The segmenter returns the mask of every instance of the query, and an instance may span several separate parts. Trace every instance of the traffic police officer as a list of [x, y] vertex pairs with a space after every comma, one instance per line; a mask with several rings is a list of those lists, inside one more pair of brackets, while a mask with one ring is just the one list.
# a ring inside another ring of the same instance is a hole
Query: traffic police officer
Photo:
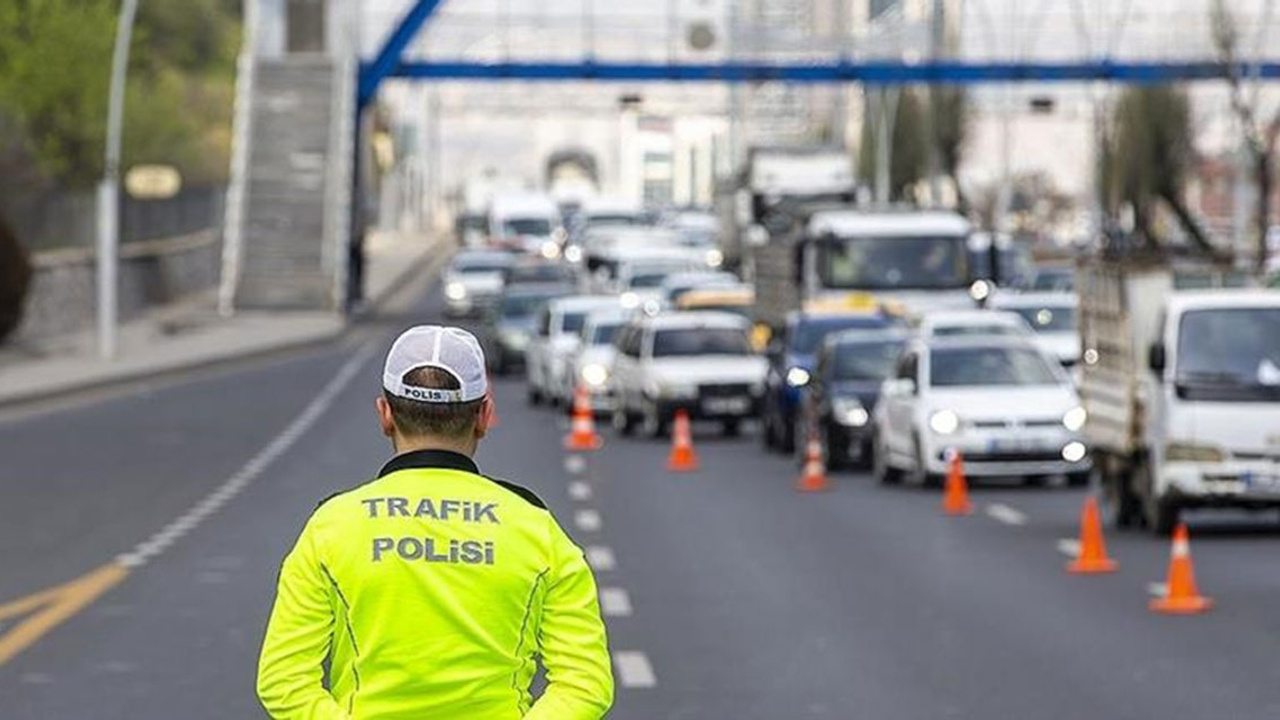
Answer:
[[[473, 335], [456, 328], [424, 326], [410, 329], [395, 341], [385, 362], [382, 396], [375, 401], [380, 424], [396, 453], [373, 481], [328, 499], [315, 510], [281, 568], [277, 594], [260, 657], [256, 690], [267, 711], [276, 718], [386, 718], [572, 720], [601, 718], [612, 704], [613, 682], [594, 580], [584, 557], [533, 492], [481, 474], [471, 457], [493, 418], [482, 350]], [[547, 689], [535, 702], [528, 690], [539, 656], [546, 671]]]

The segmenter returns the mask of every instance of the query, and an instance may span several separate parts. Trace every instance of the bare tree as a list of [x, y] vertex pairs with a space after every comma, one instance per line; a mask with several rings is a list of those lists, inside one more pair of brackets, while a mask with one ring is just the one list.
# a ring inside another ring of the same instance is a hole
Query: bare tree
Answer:
[[[1241, 55], [1242, 37], [1238, 22], [1224, 0], [1214, 0], [1211, 10], [1211, 26], [1212, 38], [1225, 71], [1230, 94], [1230, 104], [1241, 128], [1245, 148], [1249, 155], [1251, 168], [1258, 193], [1252, 230], [1257, 250], [1257, 268], [1261, 271], [1265, 266], [1267, 258], [1266, 234], [1270, 224], [1270, 203], [1273, 186], [1273, 157], [1280, 134], [1280, 109], [1268, 117], [1261, 117], [1256, 81], [1251, 91], [1244, 70], [1245, 64]], [[1263, 0], [1262, 10], [1264, 18], [1270, 18], [1274, 4], [1274, 0]], [[1259, 32], [1264, 32], [1267, 22], [1262, 22]]]

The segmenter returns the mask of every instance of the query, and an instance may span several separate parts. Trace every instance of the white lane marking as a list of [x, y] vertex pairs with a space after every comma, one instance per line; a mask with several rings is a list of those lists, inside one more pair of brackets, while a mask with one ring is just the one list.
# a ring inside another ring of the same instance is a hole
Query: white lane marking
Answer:
[[1021, 526], [1026, 524], [1027, 520], [1027, 516], [1022, 512], [1010, 506], [999, 503], [994, 503], [987, 506], [985, 511], [988, 516], [1004, 524], [1015, 526]]
[[606, 571], [613, 570], [616, 566], [616, 560], [612, 550], [604, 546], [588, 546], [585, 551], [586, 559], [592, 568], [599, 571]]
[[627, 591], [621, 588], [602, 587], [599, 591], [599, 599], [602, 612], [607, 616], [630, 616], [633, 612], [633, 607]]
[[565, 457], [564, 463], [564, 467], [567, 472], [572, 475], [578, 475], [585, 471], [587, 463], [583, 456], [576, 454], [571, 454]]
[[589, 484], [579, 481], [574, 481], [569, 483], [568, 488], [568, 493], [571, 499], [579, 501], [584, 501], [592, 498], [592, 490]]
[[1078, 539], [1070, 538], [1062, 538], [1057, 541], [1056, 546], [1058, 551], [1064, 555], [1071, 558], [1078, 558], [1080, 554], [1080, 543]]
[[343, 365], [318, 394], [288, 426], [220, 486], [199, 501], [183, 514], [126, 553], [117, 556], [116, 561], [127, 568], [140, 567], [157, 556], [186, 534], [195, 528], [254, 481], [276, 460], [282, 455], [327, 412], [337, 397], [354, 379], [361, 368], [373, 354], [376, 345], [371, 343], [364, 346]]
[[602, 525], [602, 521], [599, 512], [592, 510], [579, 510], [575, 515], [575, 523], [579, 529], [590, 532], [594, 532], [599, 531]]
[[1166, 597], [1168, 593], [1168, 587], [1166, 583], [1160, 582], [1152, 582], [1147, 584], [1147, 590], [1149, 594], [1155, 597]]
[[614, 663], [620, 686], [630, 688], [653, 688], [657, 683], [653, 668], [644, 652], [634, 651], [618, 651], [613, 653]]

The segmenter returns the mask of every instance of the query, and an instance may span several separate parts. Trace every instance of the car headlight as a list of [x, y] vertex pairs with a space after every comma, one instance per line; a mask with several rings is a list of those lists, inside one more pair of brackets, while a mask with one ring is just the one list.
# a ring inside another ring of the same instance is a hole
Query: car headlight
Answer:
[[833, 415], [840, 424], [852, 427], [863, 427], [870, 421], [870, 414], [857, 398], [835, 398], [832, 404]]
[[460, 282], [455, 281], [447, 284], [445, 288], [445, 297], [451, 300], [458, 301], [465, 299], [467, 295], [467, 288]]
[[1226, 458], [1225, 453], [1218, 447], [1187, 442], [1169, 442], [1165, 448], [1165, 460], [1169, 462], [1202, 462], [1206, 463], [1223, 462]]
[[1065, 445], [1061, 451], [1061, 455], [1064, 460], [1068, 462], [1075, 463], [1084, 459], [1087, 454], [1087, 449], [1085, 445], [1078, 441], [1073, 441]]
[[571, 263], [580, 263], [583, 258], [583, 253], [581, 247], [573, 244], [564, 250], [564, 258]]
[[940, 410], [932, 414], [929, 420], [929, 427], [936, 433], [940, 435], [949, 435], [955, 432], [959, 427], [959, 419], [955, 412], [948, 410]]
[[580, 376], [583, 381], [589, 385], [596, 387], [604, 385], [608, 378], [608, 369], [603, 365], [596, 363], [591, 363], [583, 367], [580, 372]]
[[988, 281], [980, 279], [972, 283], [969, 289], [969, 294], [972, 300], [980, 303], [985, 301], [990, 297], [992, 290], [992, 286]]
[[545, 258], [549, 260], [553, 260], [559, 257], [561, 252], [559, 245], [555, 241], [550, 240], [543, 242], [540, 248], [540, 254]]
[[1087, 419], [1087, 412], [1082, 406], [1076, 406], [1067, 411], [1062, 418], [1062, 422], [1066, 429], [1073, 432], [1081, 430], [1084, 426]]
[[811, 379], [811, 374], [804, 368], [796, 366], [791, 368], [787, 371], [786, 378], [787, 383], [792, 387], [801, 387], [807, 385]]
[[640, 297], [635, 293], [630, 291], [622, 293], [619, 300], [623, 308], [629, 310], [635, 310], [640, 304]]
[[709, 249], [705, 255], [705, 260], [707, 265], [713, 268], [718, 268], [723, 265], [724, 257], [722, 251], [715, 249]]
[[524, 332], [516, 330], [504, 330], [500, 332], [500, 340], [505, 344], [515, 349], [520, 350], [524, 349], [528, 344], [529, 336]]

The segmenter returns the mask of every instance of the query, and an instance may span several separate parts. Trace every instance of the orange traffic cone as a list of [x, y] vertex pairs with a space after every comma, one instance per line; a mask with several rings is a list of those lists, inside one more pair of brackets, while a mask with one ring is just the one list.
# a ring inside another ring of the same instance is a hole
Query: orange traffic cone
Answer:
[[692, 436], [689, 418], [686, 410], [678, 410], [675, 415], [672, 434], [673, 442], [667, 465], [669, 471], [678, 472], [694, 471], [698, 469], [699, 463], [693, 447]]
[[1078, 574], [1097, 574], [1114, 572], [1118, 566], [1116, 561], [1108, 557], [1102, 530], [1096, 498], [1091, 495], [1086, 498], [1082, 513], [1079, 540], [1081, 553], [1067, 565], [1067, 572]]
[[1150, 600], [1149, 609], [1156, 613], [1183, 615], [1195, 614], [1207, 611], [1212, 607], [1212, 600], [1199, 594], [1195, 579], [1189, 546], [1189, 534], [1185, 524], [1178, 524], [1173, 537], [1170, 561], [1164, 597]]
[[575, 390], [571, 429], [564, 442], [566, 449], [578, 451], [587, 451], [599, 449], [603, 444], [603, 439], [597, 434], [594, 424], [594, 416], [590, 406], [588, 391], [585, 385], [580, 384]]
[[953, 451], [947, 476], [945, 482], [943, 505], [944, 514], [954, 516], [971, 514], [973, 510], [968, 494], [967, 484], [964, 473], [961, 455], [958, 451]]
[[806, 444], [805, 459], [802, 473], [797, 483], [797, 490], [801, 492], [821, 492], [829, 489], [825, 463], [823, 457], [821, 441], [816, 429], [812, 424]]

